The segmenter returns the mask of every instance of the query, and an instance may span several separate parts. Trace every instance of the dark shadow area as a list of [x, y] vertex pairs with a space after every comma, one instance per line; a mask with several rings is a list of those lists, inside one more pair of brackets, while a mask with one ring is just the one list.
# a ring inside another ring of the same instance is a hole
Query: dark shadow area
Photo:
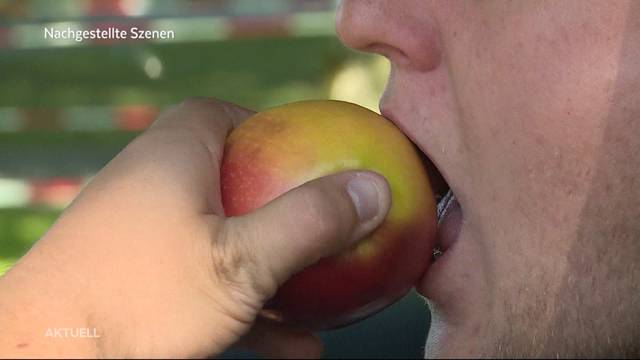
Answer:
[[[390, 358], [423, 358], [425, 341], [429, 323], [429, 314], [425, 301], [413, 291], [400, 301], [383, 311], [363, 321], [341, 329], [319, 333], [325, 347], [323, 358], [332, 359], [357, 358], [369, 358], [373, 359]], [[248, 359], [256, 358], [256, 355], [248, 351], [232, 350], [223, 354], [220, 358], [225, 359], [243, 358]]]

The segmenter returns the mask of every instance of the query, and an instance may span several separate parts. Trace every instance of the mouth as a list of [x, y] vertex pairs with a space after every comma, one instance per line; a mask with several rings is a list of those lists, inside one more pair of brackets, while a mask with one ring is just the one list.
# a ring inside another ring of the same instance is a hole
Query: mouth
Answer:
[[[441, 203], [450, 192], [450, 186], [446, 181], [443, 176], [435, 165], [423, 151], [414, 143], [415, 148], [417, 153], [418, 153], [425, 168], [429, 179], [430, 185], [433, 191], [435, 199], [439, 209]], [[440, 211], [437, 212], [440, 214]]]
[[[454, 221], [457, 228], [459, 209], [459, 204], [448, 183], [438, 169], [423, 151], [420, 150], [418, 146], [414, 144], [419, 155], [426, 170], [434, 196], [437, 207], [437, 215], [438, 233], [433, 251], [433, 260], [434, 262], [443, 255], [446, 250], [451, 246], [457, 234], [452, 233], [452, 224]], [[454, 218], [453, 221], [449, 218]]]
[[381, 114], [395, 124], [412, 142], [424, 165], [437, 206], [437, 230], [431, 262], [427, 270], [416, 286], [416, 290], [423, 296], [433, 302], [439, 304], [442, 310], [445, 303], [448, 309], [462, 298], [461, 291], [466, 291], [467, 287], [463, 280], [455, 275], [467, 266], [465, 258], [468, 250], [468, 243], [462, 244], [458, 241], [465, 221], [463, 207], [458, 201], [450, 184], [455, 185], [447, 176], [453, 175], [443, 167], [444, 163], [439, 160], [438, 153], [430, 153], [429, 148], [426, 144], [415, 138], [415, 133], [404, 123], [395, 118], [388, 104], [381, 104]]
[[457, 237], [457, 233], [461, 220], [461, 213], [460, 206], [457, 200], [445, 178], [434, 163], [423, 149], [417, 144], [408, 131], [402, 127], [402, 124], [396, 121], [390, 111], [386, 109], [381, 109], [382, 115], [400, 128], [413, 144], [416, 151], [419, 155], [427, 174], [429, 181], [437, 206], [437, 221], [438, 227], [435, 246], [433, 252], [433, 262], [437, 261], [453, 244]]

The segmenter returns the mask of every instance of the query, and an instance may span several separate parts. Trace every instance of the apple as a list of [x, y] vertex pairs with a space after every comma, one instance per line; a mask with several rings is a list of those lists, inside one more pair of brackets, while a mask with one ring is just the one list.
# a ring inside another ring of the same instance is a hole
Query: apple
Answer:
[[293, 276], [279, 288], [276, 294], [266, 305], [263, 315], [269, 318], [315, 330], [341, 327], [365, 318], [387, 307], [405, 295], [419, 279], [429, 265], [435, 240], [436, 220], [436, 205], [426, 171], [413, 145], [392, 123], [376, 113], [360, 106], [342, 101], [317, 100], [291, 103], [256, 113], [231, 132], [226, 141], [221, 171], [222, 201], [226, 216], [242, 215], [260, 207], [287, 191], [315, 178], [351, 169], [362, 169], [376, 172], [385, 177], [390, 186], [392, 205], [383, 223], [367, 237], [343, 253], [323, 259]]

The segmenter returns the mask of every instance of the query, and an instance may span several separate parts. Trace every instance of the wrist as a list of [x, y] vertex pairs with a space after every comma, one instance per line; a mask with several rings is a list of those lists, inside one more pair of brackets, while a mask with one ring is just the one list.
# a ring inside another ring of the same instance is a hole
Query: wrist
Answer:
[[86, 304], [79, 288], [72, 284], [73, 279], [63, 273], [64, 267], [54, 266], [55, 262], [42, 261], [42, 254], [35, 248], [0, 279], [0, 322], [5, 330], [0, 340], [0, 357], [8, 356], [13, 357], [95, 357], [100, 355], [96, 352], [101, 331], [90, 324]]

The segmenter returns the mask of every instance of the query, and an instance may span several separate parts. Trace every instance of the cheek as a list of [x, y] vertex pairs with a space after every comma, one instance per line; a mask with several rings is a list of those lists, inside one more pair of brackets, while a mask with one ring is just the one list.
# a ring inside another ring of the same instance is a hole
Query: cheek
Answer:
[[[611, 26], [605, 31], [585, 13], [575, 10], [576, 17], [570, 20], [553, 17], [544, 9], [538, 9], [528, 14], [510, 14], [493, 23], [480, 19], [472, 20], [464, 34], [460, 32], [447, 50], [452, 88], [455, 92], [457, 124], [468, 186], [465, 190], [469, 197], [465, 211], [465, 218], [477, 225], [478, 241], [493, 254], [499, 286], [507, 293], [524, 292], [536, 299], [536, 293], [557, 291], [558, 280], [566, 271], [566, 256], [576, 237], [576, 229], [592, 180], [595, 164], [603, 138], [603, 124], [611, 111], [612, 88], [617, 76], [621, 42], [613, 34], [622, 31], [623, 24]], [[523, 283], [529, 284], [526, 290], [521, 287]]]
[[[599, 30], [598, 24], [588, 24], [588, 16], [576, 10], [576, 19], [568, 20], [553, 17], [549, 9], [537, 8], [525, 16], [516, 12], [492, 23], [484, 19], [474, 20], [456, 47], [449, 49], [451, 76], [456, 94], [460, 131], [469, 176], [475, 180], [471, 183], [478, 212], [491, 212], [491, 216], [503, 215], [506, 222], [518, 221], [535, 223], [541, 216], [555, 225], [562, 225], [580, 205], [580, 195], [584, 193], [597, 148], [602, 139], [602, 123], [610, 110], [612, 85], [617, 75], [617, 64], [620, 45], [611, 34]], [[564, 201], [574, 202], [573, 210], [559, 215], [560, 209], [549, 208], [548, 203]]]

